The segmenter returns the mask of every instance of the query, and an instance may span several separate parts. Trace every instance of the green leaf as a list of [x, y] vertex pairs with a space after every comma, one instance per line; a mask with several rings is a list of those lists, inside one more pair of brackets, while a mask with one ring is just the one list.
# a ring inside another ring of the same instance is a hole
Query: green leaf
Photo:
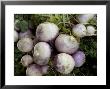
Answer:
[[26, 32], [24, 31], [28, 30], [28, 22], [24, 20], [23, 20], [21, 21], [20, 21], [19, 25], [22, 32]]

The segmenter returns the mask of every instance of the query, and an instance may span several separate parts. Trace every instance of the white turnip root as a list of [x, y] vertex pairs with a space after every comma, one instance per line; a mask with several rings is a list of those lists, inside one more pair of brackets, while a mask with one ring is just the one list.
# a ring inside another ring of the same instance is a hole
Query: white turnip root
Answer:
[[34, 47], [34, 55], [33, 53], [34, 58], [34, 62], [37, 64], [42, 65], [46, 65], [48, 62], [51, 55], [51, 49], [48, 43], [44, 42], [41, 42], [37, 43]]
[[72, 28], [72, 30], [73, 34], [78, 37], [82, 37], [86, 36], [87, 30], [86, 32], [86, 27], [82, 24], [78, 24], [76, 25]]
[[57, 27], [58, 26], [53, 23], [47, 22], [43, 22], [45, 23], [42, 23], [37, 27], [36, 32], [36, 38], [40, 41], [48, 42], [52, 40], [57, 36], [59, 32], [59, 28]]
[[54, 60], [55, 62], [55, 66], [57, 71], [63, 74], [67, 74], [71, 73], [74, 68], [75, 64], [74, 60], [71, 55], [65, 53], [61, 53], [57, 55]]
[[73, 54], [76, 50], [77, 52], [78, 47], [79, 49], [79, 44], [76, 39], [72, 36], [70, 36], [66, 34], [61, 34], [56, 38], [55, 43], [56, 49], [60, 52], [68, 53], [69, 54]]
[[26, 67], [33, 63], [33, 58], [29, 55], [25, 55], [21, 58], [21, 62], [24, 67]]
[[33, 47], [33, 43], [32, 39], [28, 38], [22, 38], [22, 39], [18, 41], [17, 46], [20, 51], [25, 52], [30, 52], [31, 51]]

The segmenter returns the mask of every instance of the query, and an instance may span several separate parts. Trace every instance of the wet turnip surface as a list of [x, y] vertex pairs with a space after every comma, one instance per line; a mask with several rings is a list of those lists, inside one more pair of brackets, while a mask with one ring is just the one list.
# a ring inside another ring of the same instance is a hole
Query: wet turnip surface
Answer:
[[57, 27], [58, 26], [53, 23], [45, 22], [43, 23], [42, 23], [37, 27], [36, 32], [36, 37], [39, 41], [43, 41], [47, 42], [52, 40], [57, 36], [59, 32], [59, 28]]
[[48, 62], [51, 55], [51, 49], [48, 43], [44, 42], [41, 42], [37, 43], [34, 47], [34, 53], [33, 54], [34, 58], [34, 62], [40, 65], [46, 65]]
[[60, 52], [64, 52], [70, 54], [75, 53], [73, 52], [77, 51], [78, 47], [79, 49], [79, 44], [76, 39], [72, 36], [70, 36], [66, 34], [61, 34], [56, 38], [55, 43], [55, 45], [56, 49]]

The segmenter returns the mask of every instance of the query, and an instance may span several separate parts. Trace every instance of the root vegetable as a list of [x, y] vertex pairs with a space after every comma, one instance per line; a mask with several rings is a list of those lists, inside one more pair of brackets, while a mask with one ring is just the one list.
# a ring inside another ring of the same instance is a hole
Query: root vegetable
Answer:
[[33, 64], [33, 58], [29, 55], [25, 55], [21, 58], [21, 62], [24, 67], [26, 67], [30, 65], [32, 62]]
[[87, 26], [87, 36], [90, 36], [95, 35], [96, 29], [92, 26]]
[[87, 33], [86, 28], [83, 24], [78, 24], [74, 26], [72, 30], [73, 34], [74, 34], [78, 37], [82, 37], [86, 36], [86, 31]]
[[73, 57], [75, 62], [75, 67], [80, 67], [84, 64], [85, 60], [85, 56], [84, 52], [80, 51], [77, 51], [74, 55], [73, 53]]
[[56, 49], [60, 52], [62, 52], [70, 54], [75, 53], [73, 52], [77, 51], [78, 47], [79, 49], [79, 44], [76, 39], [72, 36], [70, 36], [65, 34], [61, 34], [56, 38], [55, 43]]
[[51, 49], [48, 43], [44, 42], [40, 42], [36, 44], [34, 48], [34, 55], [33, 53], [34, 58], [34, 62], [40, 65], [46, 65], [48, 62], [51, 55]]
[[20, 51], [25, 52], [30, 52], [31, 51], [33, 47], [33, 43], [32, 39], [28, 38], [22, 38], [22, 39], [18, 41], [17, 46]]
[[48, 70], [48, 66], [47, 65], [41, 66], [40, 66], [36, 64], [32, 64], [28, 66], [26, 70], [26, 75], [29, 76], [41, 76], [45, 74], [47, 74]]
[[20, 32], [19, 35], [19, 39], [21, 39], [25, 37], [26, 38], [32, 38], [32, 34], [30, 30], [25, 31], [27, 32]]
[[92, 19], [95, 15], [96, 14], [81, 14], [80, 16], [79, 14], [77, 18], [79, 22], [84, 24], [88, 23], [88, 21]]
[[42, 23], [37, 27], [36, 32], [36, 38], [40, 41], [48, 42], [52, 40], [57, 36], [59, 32], [59, 28], [57, 27], [58, 26], [53, 23], [45, 22], [43, 23]]
[[65, 53], [61, 53], [57, 55], [54, 60], [55, 62], [56, 70], [61, 73], [64, 74], [69, 74], [71, 71], [72, 73], [72, 71], [74, 68], [75, 64], [74, 60], [71, 55]]
[[42, 74], [40, 66], [36, 65], [37, 64], [33, 64], [29, 66], [28, 66], [26, 70], [26, 75], [29, 76], [42, 76]]

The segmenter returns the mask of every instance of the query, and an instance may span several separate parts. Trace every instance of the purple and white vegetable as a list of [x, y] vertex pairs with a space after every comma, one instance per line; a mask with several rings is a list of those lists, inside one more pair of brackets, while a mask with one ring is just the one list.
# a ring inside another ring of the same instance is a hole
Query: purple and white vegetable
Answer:
[[36, 65], [37, 64], [33, 64], [29, 66], [28, 66], [26, 70], [26, 75], [29, 76], [42, 76], [42, 74], [40, 66]]
[[69, 53], [67, 54], [72, 54], [77, 51], [78, 47], [79, 49], [79, 44], [76, 39], [72, 36], [70, 36], [66, 34], [61, 34], [56, 38], [55, 43], [56, 49], [60, 52]]
[[96, 29], [92, 26], [87, 26], [87, 36], [90, 36], [95, 35]]
[[57, 27], [58, 26], [53, 23], [47, 22], [43, 22], [45, 23], [42, 23], [37, 27], [36, 32], [36, 38], [40, 41], [48, 42], [54, 39], [55, 37], [56, 39], [56, 35], [57, 36], [59, 32], [59, 28]]
[[85, 62], [85, 58], [86, 60], [84, 52], [80, 51], [77, 51], [76, 53], [72, 55], [74, 59], [75, 63], [75, 67], [81, 67]]
[[18, 40], [18, 32], [14, 30], [14, 42], [17, 42]]
[[82, 24], [79, 24], [75, 25], [72, 29], [73, 34], [77, 36], [78, 37], [82, 37], [86, 36], [86, 27]]
[[33, 58], [29, 55], [25, 55], [21, 58], [21, 62], [24, 67], [26, 67], [33, 63]]
[[71, 55], [65, 53], [61, 53], [57, 55], [54, 60], [55, 62], [55, 66], [57, 71], [63, 74], [70, 74], [68, 73], [72, 72], [73, 68], [74, 70], [75, 62]]
[[34, 55], [33, 53], [34, 58], [34, 62], [37, 64], [42, 65], [46, 65], [48, 62], [51, 55], [51, 49], [48, 43], [44, 42], [40, 42], [36, 44], [34, 48]]
[[47, 74], [48, 70], [48, 66], [47, 65], [43, 66], [40, 66], [36, 64], [32, 64], [28, 66], [26, 70], [26, 75], [29, 76], [41, 76], [45, 74]]
[[28, 38], [22, 38], [22, 39], [18, 41], [17, 46], [20, 51], [25, 52], [30, 52], [31, 51], [33, 47], [33, 43], [32, 39]]
[[30, 30], [25, 31], [27, 32], [20, 32], [19, 35], [19, 39], [21, 39], [25, 37], [26, 38], [32, 38], [32, 34]]
[[80, 14], [82, 15], [78, 15], [77, 18], [79, 22], [79, 23], [83, 23], [84, 24], [88, 23], [88, 21], [92, 19], [95, 15], [96, 14]]

